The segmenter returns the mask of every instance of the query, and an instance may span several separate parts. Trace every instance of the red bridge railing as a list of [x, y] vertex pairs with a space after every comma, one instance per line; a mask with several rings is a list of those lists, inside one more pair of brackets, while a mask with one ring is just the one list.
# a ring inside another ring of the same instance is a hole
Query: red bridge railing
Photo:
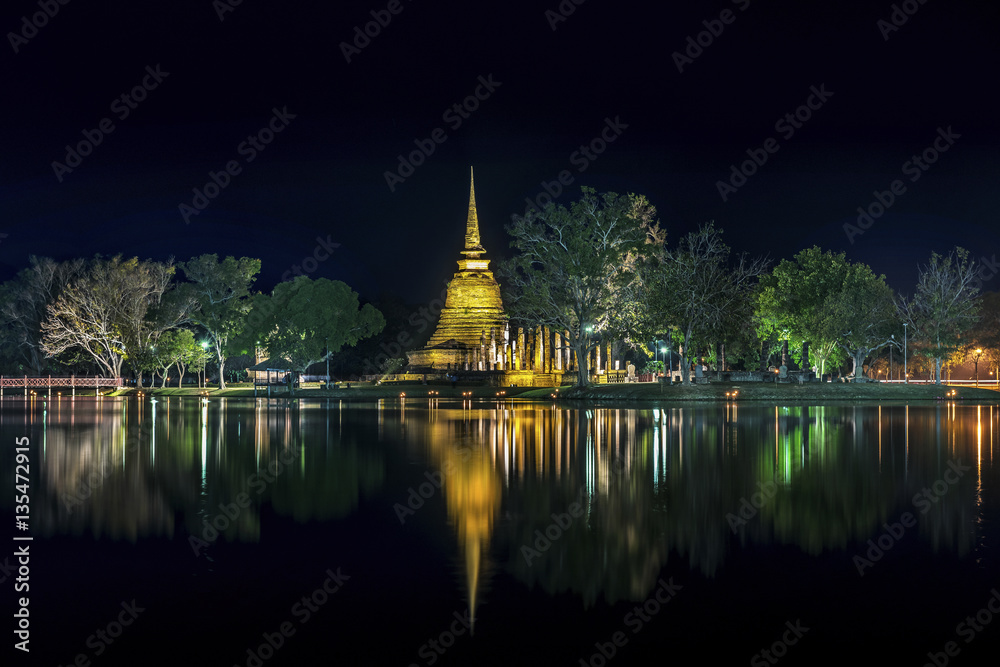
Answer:
[[107, 387], [116, 388], [124, 386], [124, 378], [84, 377], [71, 376], [67, 377], [30, 377], [26, 376], [16, 377], [6, 377], [0, 376], [0, 397], [2, 397], [4, 388], [23, 389], [26, 397], [28, 390], [34, 388], [47, 389], [50, 396], [52, 387], [70, 387], [74, 396], [76, 388], [94, 388]]

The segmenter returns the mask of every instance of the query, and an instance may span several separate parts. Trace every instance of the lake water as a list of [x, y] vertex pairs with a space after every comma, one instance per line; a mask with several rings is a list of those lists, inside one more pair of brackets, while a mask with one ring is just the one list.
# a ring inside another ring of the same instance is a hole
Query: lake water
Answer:
[[[11, 400], [0, 403], [6, 547], [0, 554], [9, 642], [16, 643], [20, 597], [28, 597], [30, 655], [8, 647], [15, 664], [372, 665], [620, 665], [712, 661], [722, 664], [982, 664], [1000, 643], [1000, 476], [996, 462], [1000, 413], [997, 404], [946, 403], [789, 405], [695, 404], [557, 406], [544, 403], [413, 399], [368, 403], [200, 398]], [[17, 441], [28, 437], [30, 513], [25, 531], [17, 529], [14, 496]], [[29, 572], [18, 585], [16, 550], [29, 547]]]

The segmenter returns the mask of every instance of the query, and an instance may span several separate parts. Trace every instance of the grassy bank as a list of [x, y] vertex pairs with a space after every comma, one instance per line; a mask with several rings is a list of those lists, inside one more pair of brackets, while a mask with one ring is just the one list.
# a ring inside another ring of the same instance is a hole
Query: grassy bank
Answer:
[[[652, 383], [609, 385], [592, 385], [584, 389], [565, 387], [558, 390], [539, 388], [502, 388], [475, 386], [428, 385], [400, 383], [377, 386], [354, 384], [351, 389], [337, 388], [326, 390], [308, 386], [295, 391], [293, 398], [328, 398], [357, 401], [396, 398], [405, 393], [408, 398], [425, 398], [432, 394], [441, 398], [494, 398], [501, 391], [506, 398], [552, 400], [555, 393], [559, 400], [604, 400], [627, 401], [665, 400], [678, 401], [718, 401], [735, 400], [746, 401], [854, 401], [937, 400], [946, 399], [984, 401], [1000, 401], [1000, 391], [964, 386], [907, 385], [876, 383], [851, 384], [839, 383], [787, 384], [763, 383], [717, 383], [689, 386], [663, 386]], [[192, 388], [142, 389], [143, 395], [178, 396], [196, 396], [203, 392], [212, 397], [254, 397], [253, 386], [236, 384], [223, 391], [214, 388], [202, 390]], [[137, 395], [140, 390], [130, 388], [117, 391], [113, 395]], [[287, 389], [272, 389], [272, 397], [288, 398]], [[267, 395], [258, 390], [258, 397]]]

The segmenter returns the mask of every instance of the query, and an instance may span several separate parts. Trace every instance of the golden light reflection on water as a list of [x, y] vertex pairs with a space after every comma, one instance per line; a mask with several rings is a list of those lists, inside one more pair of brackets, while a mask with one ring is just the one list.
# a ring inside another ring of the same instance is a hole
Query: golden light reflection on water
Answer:
[[[165, 398], [141, 403], [122, 400], [33, 402], [28, 410], [7, 400], [0, 407], [0, 427], [5, 438], [28, 434], [42, 447], [33, 494], [34, 527], [45, 535], [83, 535], [135, 541], [147, 537], [172, 537], [178, 529], [193, 534], [243, 491], [255, 501], [219, 533], [228, 541], [260, 541], [260, 504], [268, 501], [278, 515], [297, 522], [340, 519], [354, 513], [362, 500], [381, 493], [392, 502], [406, 497], [406, 488], [383, 489], [388, 470], [412, 462], [431, 473], [446, 470], [441, 491], [471, 608], [475, 611], [494, 565], [500, 564], [526, 583], [550, 592], [573, 591], [589, 604], [598, 599], [639, 599], [651, 588], [671, 553], [711, 577], [741, 545], [791, 545], [809, 554], [848, 549], [873, 537], [905, 510], [917, 514], [921, 548], [964, 556], [975, 550], [983, 515], [991, 507], [988, 489], [995, 488], [996, 406], [947, 402], [913, 405], [758, 406], [753, 404], [666, 405], [655, 408], [561, 407], [545, 404], [405, 398], [366, 405], [269, 399], [250, 401]], [[947, 486], [924, 511], [913, 499], [939, 481], [954, 461], [973, 466], [971, 472]], [[565, 529], [551, 527], [578, 500], [584, 512]], [[558, 536], [537, 548], [546, 529]], [[776, 492], [767, 498], [761, 493], [773, 483]], [[539, 553], [527, 559], [524, 547]]]

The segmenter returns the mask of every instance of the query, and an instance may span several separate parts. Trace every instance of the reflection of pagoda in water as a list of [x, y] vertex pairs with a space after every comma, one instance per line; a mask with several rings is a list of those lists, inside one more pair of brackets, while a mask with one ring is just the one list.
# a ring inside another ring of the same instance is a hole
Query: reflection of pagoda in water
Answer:
[[464, 571], [472, 631], [474, 632], [480, 588], [486, 578], [489, 559], [489, 549], [496, 515], [499, 509], [501, 494], [500, 483], [494, 471], [492, 463], [482, 451], [477, 452], [467, 459], [464, 455], [468, 453], [467, 449], [458, 450], [448, 445], [443, 453], [444, 469], [453, 471], [446, 480], [444, 489], [449, 519], [456, 529], [460, 557]]

